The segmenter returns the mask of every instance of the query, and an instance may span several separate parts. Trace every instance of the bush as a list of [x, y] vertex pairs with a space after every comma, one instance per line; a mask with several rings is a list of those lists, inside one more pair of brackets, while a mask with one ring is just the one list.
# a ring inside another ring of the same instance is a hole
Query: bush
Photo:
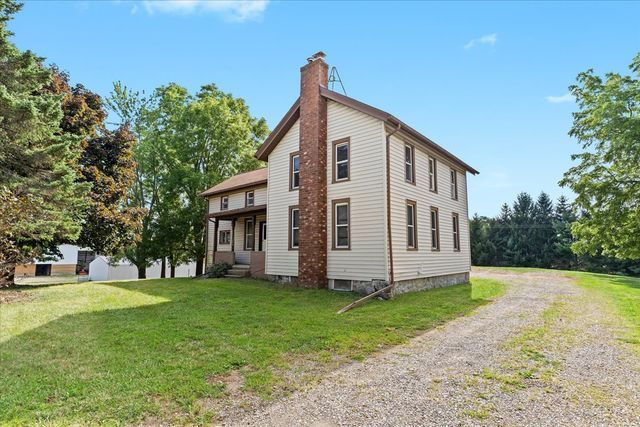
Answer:
[[231, 268], [232, 266], [225, 262], [220, 262], [212, 265], [208, 268], [207, 275], [210, 278], [217, 278], [224, 277]]

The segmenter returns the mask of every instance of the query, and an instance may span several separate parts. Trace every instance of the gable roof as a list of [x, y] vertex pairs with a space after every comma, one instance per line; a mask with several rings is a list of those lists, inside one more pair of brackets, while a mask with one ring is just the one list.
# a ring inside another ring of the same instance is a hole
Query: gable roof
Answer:
[[[416, 139], [431, 149], [437, 152], [449, 160], [463, 167], [469, 172], [475, 175], [479, 172], [445, 149], [417, 131], [391, 114], [354, 99], [320, 86], [320, 92], [323, 97], [354, 109], [368, 115], [376, 118], [397, 128], [402, 132]], [[256, 153], [256, 157], [261, 160], [266, 161], [270, 153], [293, 125], [299, 117], [300, 113], [299, 108], [299, 97], [276, 127], [261, 146]]]
[[235, 175], [211, 188], [201, 193], [200, 196], [206, 197], [218, 194], [230, 192], [231, 191], [267, 183], [267, 168], [261, 168], [255, 170]]

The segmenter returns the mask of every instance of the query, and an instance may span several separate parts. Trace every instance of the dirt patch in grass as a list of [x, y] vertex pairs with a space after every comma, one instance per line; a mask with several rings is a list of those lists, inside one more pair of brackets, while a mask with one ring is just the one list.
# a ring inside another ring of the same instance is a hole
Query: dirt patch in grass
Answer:
[[0, 304], [7, 304], [25, 301], [28, 301], [34, 298], [33, 294], [29, 292], [22, 291], [10, 289], [0, 289]]

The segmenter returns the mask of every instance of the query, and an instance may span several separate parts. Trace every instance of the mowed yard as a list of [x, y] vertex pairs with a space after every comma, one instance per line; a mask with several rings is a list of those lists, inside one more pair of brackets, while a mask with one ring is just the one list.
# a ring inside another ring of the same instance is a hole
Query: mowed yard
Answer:
[[143, 422], [200, 424], [214, 420], [220, 407], [210, 402], [230, 402], [228, 378], [235, 376], [241, 379], [238, 393], [266, 400], [296, 388], [296, 377], [292, 372], [313, 368], [297, 382], [313, 381], [328, 369], [350, 360], [360, 360], [379, 349], [404, 342], [418, 333], [470, 312], [504, 292], [504, 285], [489, 279], [474, 279], [471, 284], [404, 295], [390, 301], [372, 301], [343, 315], [337, 315], [336, 311], [357, 298], [356, 294], [286, 288], [263, 281], [215, 279], [209, 280], [162, 279], [112, 283], [86, 283], [37, 287], [23, 285], [17, 292], [0, 290], [0, 333], [0, 424], [14, 425], [40, 423], [57, 425], [97, 423], [126, 424]]

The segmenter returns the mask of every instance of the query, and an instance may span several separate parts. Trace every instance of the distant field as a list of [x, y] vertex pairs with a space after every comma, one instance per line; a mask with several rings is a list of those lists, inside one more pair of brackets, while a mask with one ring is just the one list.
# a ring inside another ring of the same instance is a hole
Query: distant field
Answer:
[[214, 411], [204, 404], [225, 395], [225, 374], [234, 373], [241, 378], [242, 390], [267, 399], [274, 391], [293, 387], [285, 374], [301, 364], [332, 365], [337, 361], [360, 360], [383, 347], [402, 343], [417, 333], [469, 313], [504, 291], [504, 285], [492, 280], [474, 279], [471, 284], [403, 295], [391, 301], [372, 301], [343, 315], [336, 315], [337, 310], [357, 298], [356, 294], [314, 290], [283, 288], [267, 282], [250, 280], [227, 280], [159, 279], [127, 282], [96, 282], [40, 287], [19, 287], [28, 297], [0, 306], [0, 377], [3, 383], [0, 398], [0, 425], [68, 425], [136, 423], [146, 419], [158, 424], [198, 424], [211, 422]]

